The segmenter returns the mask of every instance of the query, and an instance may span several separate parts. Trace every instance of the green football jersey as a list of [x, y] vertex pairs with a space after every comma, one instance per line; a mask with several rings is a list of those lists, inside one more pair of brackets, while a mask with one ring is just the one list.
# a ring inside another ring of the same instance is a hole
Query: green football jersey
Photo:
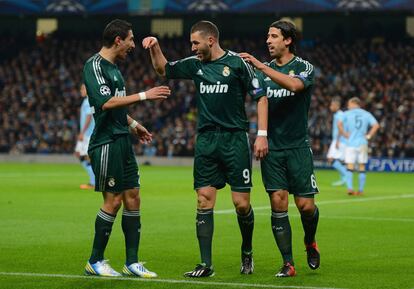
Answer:
[[248, 121], [245, 111], [245, 100], [247, 92], [256, 100], [265, 95], [265, 90], [261, 87], [253, 69], [240, 57], [235, 53], [227, 50], [224, 55], [218, 59], [213, 61], [203, 62], [194, 56], [172, 62], [166, 63], [166, 77], [172, 79], [192, 79], [195, 83], [197, 94], [198, 122], [198, 130], [211, 126], [218, 126], [230, 129], [235, 129], [248, 130]]
[[283, 88], [274, 82], [267, 76], [261, 72], [257, 73], [261, 85], [265, 87], [269, 105], [268, 128], [268, 132], [269, 150], [276, 150], [309, 147], [308, 132], [308, 114], [314, 82], [314, 72], [313, 65], [299, 57], [295, 56], [290, 62], [282, 66], [278, 66], [274, 60], [266, 64], [275, 70], [299, 79], [304, 83], [304, 90], [295, 93]]
[[95, 122], [95, 127], [90, 140], [89, 149], [108, 143], [112, 142], [117, 136], [129, 133], [127, 121], [127, 108], [125, 107], [107, 110], [102, 110], [102, 106], [113, 96], [120, 97], [125, 97], [126, 95], [124, 80], [117, 66], [102, 58], [99, 54], [96, 54], [88, 59], [84, 66], [83, 73], [83, 79], [87, 90], [88, 98]]

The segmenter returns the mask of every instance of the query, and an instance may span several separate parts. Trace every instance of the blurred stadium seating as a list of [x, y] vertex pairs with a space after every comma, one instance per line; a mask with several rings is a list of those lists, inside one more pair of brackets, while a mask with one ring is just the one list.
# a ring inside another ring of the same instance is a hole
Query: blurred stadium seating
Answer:
[[[193, 8], [199, 12], [222, 11], [268, 13], [275, 1], [163, 1], [164, 7], [159, 6], [159, 1], [149, 1], [149, 6], [137, 6], [131, 1], [104, 1], [99, 5], [92, 1], [1, 1], [0, 14], [6, 14], [2, 21], [11, 24], [8, 29], [0, 28], [2, 37], [0, 49], [0, 152], [16, 154], [27, 153], [72, 153], [78, 130], [78, 111], [81, 100], [78, 91], [84, 61], [100, 48], [99, 36], [104, 23], [115, 16], [81, 18], [59, 17], [59, 30], [49, 35], [39, 34], [36, 43], [34, 35], [29, 42], [19, 36], [21, 31], [32, 31], [37, 15], [82, 14], [104, 14], [112, 11], [121, 14], [131, 12], [152, 14], [161, 9], [167, 13], [186, 13]], [[402, 32], [401, 23], [405, 23], [405, 14], [388, 14], [363, 15], [359, 18], [348, 18], [347, 14], [333, 18], [326, 17], [328, 24], [324, 27], [315, 22], [319, 14], [304, 16], [303, 26], [308, 28], [299, 50], [299, 55], [310, 60], [316, 66], [316, 84], [309, 117], [309, 128], [313, 151], [316, 156], [325, 156], [330, 141], [331, 119], [328, 104], [332, 97], [340, 96], [345, 104], [347, 99], [353, 96], [361, 97], [365, 107], [381, 121], [381, 130], [372, 142], [370, 155], [380, 157], [414, 157], [414, 41]], [[125, 77], [128, 92], [141, 91], [156, 84], [167, 83], [173, 88], [173, 95], [167, 101], [152, 103], [141, 103], [131, 108], [131, 114], [145, 124], [155, 135], [154, 142], [149, 146], [134, 145], [138, 154], [165, 156], [191, 156], [193, 152], [196, 122], [195, 91], [191, 81], [166, 81], [156, 76], [151, 67], [148, 54], [140, 48], [140, 39], [149, 29], [150, 18], [143, 16], [127, 17], [133, 21], [144, 19], [146, 24], [136, 25], [137, 49], [127, 62], [120, 65]], [[263, 60], [268, 60], [264, 41], [266, 26], [261, 24], [281, 17], [267, 14], [265, 17], [251, 15], [247, 18], [235, 16], [226, 25], [226, 17], [213, 17], [226, 36], [222, 39], [222, 47], [238, 52], [246, 51], [254, 54]], [[303, 1], [291, 1], [279, 0], [278, 12], [317, 12], [332, 11], [336, 12], [346, 9], [378, 10], [385, 14], [389, 10], [414, 9], [411, 1]], [[182, 36], [162, 38], [161, 42], [169, 60], [174, 60], [190, 55], [186, 29], [196, 19], [207, 18], [205, 13], [185, 21]], [[249, 99], [246, 105], [251, 125], [250, 131], [252, 139], [256, 131], [255, 106]], [[315, 35], [325, 31], [337, 37], [319, 37]], [[244, 23], [243, 30], [233, 23]], [[30, 15], [19, 19], [18, 13]], [[93, 31], [93, 37], [84, 33]], [[357, 27], [362, 29], [353, 30], [348, 27]], [[376, 37], [376, 32], [381, 32], [381, 37]], [[377, 31], [366, 28], [377, 27]], [[261, 30], [253, 35], [259, 26]], [[245, 19], [258, 19], [253, 22]], [[241, 34], [234, 35], [235, 30]]]

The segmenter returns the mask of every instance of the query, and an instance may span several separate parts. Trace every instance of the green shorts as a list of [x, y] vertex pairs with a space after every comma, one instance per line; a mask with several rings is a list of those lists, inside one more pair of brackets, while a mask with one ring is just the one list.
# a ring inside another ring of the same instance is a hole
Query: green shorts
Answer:
[[138, 167], [133, 150], [129, 135], [122, 135], [114, 140], [114, 141], [92, 149], [88, 152], [95, 177], [95, 191], [104, 192], [120, 193], [128, 189], [139, 188], [139, 180]]
[[262, 178], [266, 191], [269, 193], [280, 190], [287, 190], [291, 194], [306, 197], [313, 197], [313, 195], [319, 192], [314, 174], [313, 159], [311, 148], [294, 148], [296, 149], [276, 150], [271, 150], [264, 160], [261, 161], [261, 166]]
[[193, 172], [194, 178], [194, 189], [210, 186], [220, 189], [224, 187], [227, 182], [230, 185], [233, 192], [250, 192], [252, 186], [251, 173], [252, 162], [250, 145], [247, 133], [241, 130], [233, 131], [228, 131], [216, 128], [202, 132], [197, 135], [195, 149], [194, 168]]

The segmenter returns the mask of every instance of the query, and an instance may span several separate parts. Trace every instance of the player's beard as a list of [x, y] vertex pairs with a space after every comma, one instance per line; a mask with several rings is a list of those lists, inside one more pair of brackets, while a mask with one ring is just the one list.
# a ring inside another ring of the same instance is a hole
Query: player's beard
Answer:
[[211, 51], [207, 44], [204, 47], [199, 49], [197, 52], [198, 55], [197, 56], [199, 57], [200, 61], [206, 62], [211, 60]]

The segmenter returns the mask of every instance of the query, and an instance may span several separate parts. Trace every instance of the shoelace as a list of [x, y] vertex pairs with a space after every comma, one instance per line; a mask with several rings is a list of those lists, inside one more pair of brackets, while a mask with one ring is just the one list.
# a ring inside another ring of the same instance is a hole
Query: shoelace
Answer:
[[243, 260], [243, 267], [247, 267], [250, 266], [250, 258], [249, 257], [245, 257]]
[[146, 262], [138, 262], [136, 263], [139, 270], [145, 272], [145, 273], [149, 273], [150, 271], [145, 268], [144, 265]]
[[110, 260], [103, 260], [102, 262], [101, 260], [102, 267], [103, 267], [105, 271], [113, 273], [112, 272], [114, 271], [110, 266], [108, 262]]

